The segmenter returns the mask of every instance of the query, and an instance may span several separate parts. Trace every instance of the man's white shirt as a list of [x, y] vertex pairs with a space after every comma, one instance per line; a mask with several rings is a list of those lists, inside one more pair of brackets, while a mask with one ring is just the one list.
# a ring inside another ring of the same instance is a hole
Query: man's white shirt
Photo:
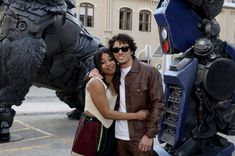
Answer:
[[[119, 91], [120, 103], [119, 110], [117, 111], [122, 112], [126, 113], [126, 106], [125, 89], [125, 77], [130, 70], [131, 69], [131, 65], [130, 67], [124, 68], [121, 69], [121, 73], [120, 86]], [[115, 125], [115, 137], [122, 140], [130, 140], [129, 136], [129, 132], [127, 120], [116, 120]]]

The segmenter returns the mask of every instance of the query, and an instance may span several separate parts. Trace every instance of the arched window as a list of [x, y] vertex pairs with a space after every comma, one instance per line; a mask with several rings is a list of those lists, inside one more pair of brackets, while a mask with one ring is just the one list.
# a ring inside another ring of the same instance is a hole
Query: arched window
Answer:
[[119, 21], [120, 19], [119, 25], [119, 29], [124, 30], [132, 30], [132, 10], [129, 8], [122, 8], [121, 7], [120, 12]]
[[80, 6], [80, 19], [83, 25], [87, 27], [94, 27], [94, 6], [92, 4], [86, 3], [81, 3]]
[[139, 14], [139, 31], [150, 32], [151, 30], [151, 12], [147, 10], [141, 10]]

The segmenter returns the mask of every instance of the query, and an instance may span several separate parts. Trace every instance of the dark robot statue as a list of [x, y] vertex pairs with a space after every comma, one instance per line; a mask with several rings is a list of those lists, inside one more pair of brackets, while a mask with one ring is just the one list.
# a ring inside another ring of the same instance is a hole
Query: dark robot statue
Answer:
[[219, 24], [215, 18], [222, 10], [224, 0], [160, 0], [155, 16], [158, 25], [162, 51], [166, 54], [177, 54], [170, 66], [169, 70], [164, 73], [165, 91], [165, 100], [166, 112], [162, 118], [160, 131], [158, 134], [159, 141], [166, 144], [165, 149], [162, 154], [160, 148], [155, 150], [162, 156], [170, 155], [179, 156], [230, 156], [234, 150], [234, 144], [230, 142], [220, 134], [231, 135], [235, 135], [235, 48], [230, 44], [224, 41], [219, 38], [220, 28]]
[[69, 0], [0, 0], [1, 8], [0, 61], [0, 142], [10, 140], [10, 134], [9, 129], [12, 125], [15, 114], [12, 105], [19, 106], [32, 85], [54, 89], [59, 99], [66, 103], [71, 107], [83, 111], [84, 105], [84, 84], [83, 80], [87, 72], [94, 68], [92, 57], [94, 51], [102, 45], [98, 40], [90, 35], [81, 24], [76, 15], [75, 1]]

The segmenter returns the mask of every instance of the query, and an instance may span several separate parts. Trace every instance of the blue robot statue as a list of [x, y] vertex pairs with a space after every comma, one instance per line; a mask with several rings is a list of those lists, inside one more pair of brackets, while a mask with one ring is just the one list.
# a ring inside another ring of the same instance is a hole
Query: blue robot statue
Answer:
[[20, 106], [30, 87], [34, 84], [40, 87], [44, 87], [52, 89], [56, 91], [56, 95], [64, 102], [68, 104], [71, 108], [75, 108], [80, 111], [83, 111], [84, 105], [84, 77], [94, 66], [92, 57], [94, 52], [102, 45], [99, 40], [93, 37], [88, 33], [79, 20], [76, 13], [76, 5], [75, 0], [0, 0], [0, 69], [0, 142], [10, 141], [11, 137], [9, 129], [12, 125], [15, 114], [12, 105]]
[[[155, 14], [155, 18], [158, 24], [160, 40], [163, 53], [168, 54], [178, 54], [172, 62], [168, 71], [164, 72], [165, 92], [165, 102], [166, 112], [162, 118], [160, 131], [158, 135], [158, 139], [161, 143], [165, 143], [164, 150], [168, 153], [164, 155], [186, 156], [229, 156], [234, 150], [234, 144], [230, 142], [220, 134], [231, 135], [235, 135], [235, 101], [234, 97], [235, 89], [235, 49], [228, 43], [219, 39], [220, 27], [215, 18], [221, 11], [223, 6], [224, 0], [160, 0]], [[157, 150], [159, 155], [163, 155]]]

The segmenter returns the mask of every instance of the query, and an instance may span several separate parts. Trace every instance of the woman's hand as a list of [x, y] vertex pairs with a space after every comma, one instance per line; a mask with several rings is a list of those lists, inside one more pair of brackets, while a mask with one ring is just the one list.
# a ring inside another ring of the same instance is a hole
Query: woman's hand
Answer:
[[147, 110], [141, 110], [137, 112], [136, 113], [136, 119], [139, 120], [145, 120], [149, 114], [149, 111]]
[[96, 77], [103, 79], [102, 75], [99, 73], [98, 69], [95, 68], [91, 70], [88, 76], [89, 78]]

